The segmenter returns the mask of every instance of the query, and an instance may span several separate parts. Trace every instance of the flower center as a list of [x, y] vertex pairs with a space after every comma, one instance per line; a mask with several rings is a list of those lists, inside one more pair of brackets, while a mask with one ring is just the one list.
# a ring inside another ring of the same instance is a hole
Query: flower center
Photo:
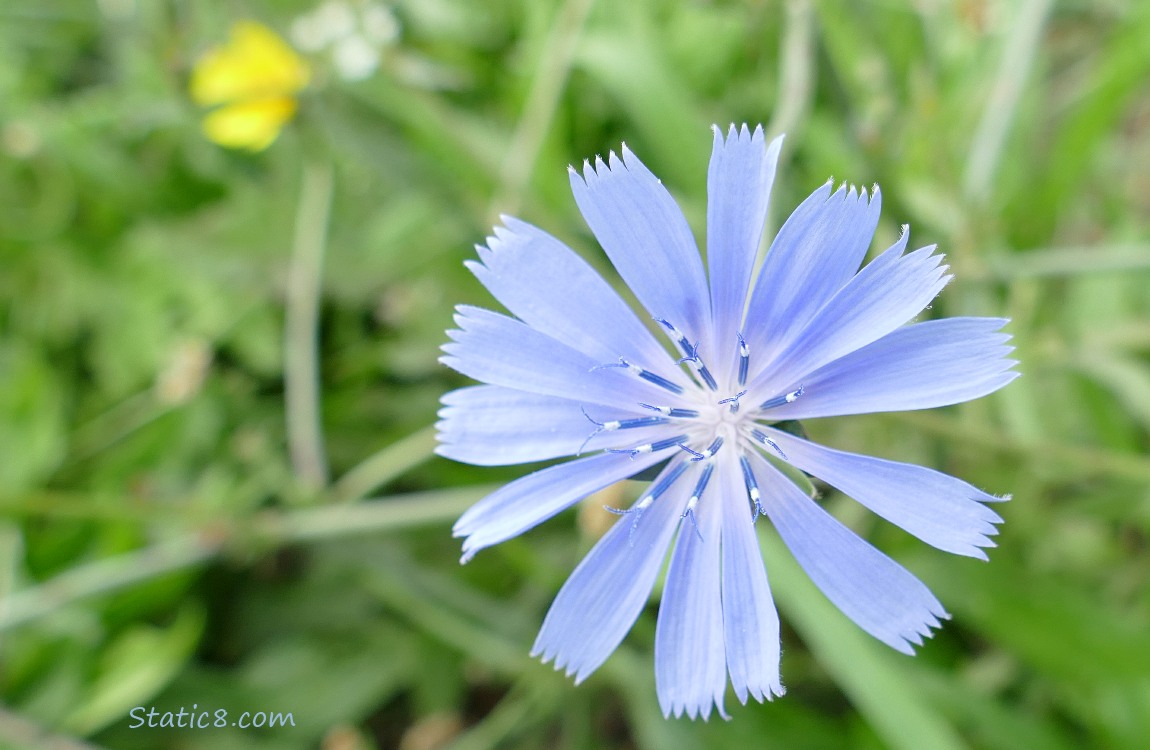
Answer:
[[694, 512], [715, 469], [713, 459], [721, 450], [731, 454], [740, 464], [754, 521], [762, 510], [758, 486], [749, 459], [756, 442], [786, 459], [781, 449], [761, 427], [770, 420], [769, 410], [795, 401], [804, 392], [802, 387], [760, 403], [743, 402], [751, 388], [747, 385], [751, 352], [743, 336], [738, 334], [738, 373], [729, 379], [737, 381], [722, 388], [701, 357], [698, 343], [693, 343], [677, 328], [665, 319], [657, 318], [684, 355], [676, 363], [691, 368], [692, 386], [684, 387], [625, 359], [595, 368], [624, 368], [633, 375], [666, 391], [669, 399], [663, 404], [638, 404], [653, 415], [605, 422], [596, 421], [584, 410], [584, 415], [596, 426], [582, 447], [603, 432], [647, 428], [647, 442], [633, 441], [628, 448], [607, 448], [607, 452], [628, 454], [633, 458], [641, 454], [677, 449], [690, 456], [677, 461], [673, 458], [659, 481], [629, 510], [607, 507], [611, 512], [633, 515], [632, 534], [641, 514], [692, 464], [701, 463], [694, 489], [681, 516], [695, 522]]
[[666, 391], [669, 398], [666, 404], [639, 404], [643, 408], [654, 413], [650, 416], [600, 422], [584, 411], [584, 415], [596, 427], [584, 442], [579, 452], [601, 433], [644, 428], [655, 428], [646, 435], [658, 434], [658, 438], [644, 442], [619, 440], [619, 444], [629, 442], [632, 447], [607, 448], [608, 452], [625, 453], [632, 456], [677, 448], [689, 454], [692, 462], [710, 461], [721, 449], [733, 450], [740, 457], [757, 442], [782, 456], [782, 451], [760, 427], [759, 422], [768, 419], [764, 414], [771, 409], [793, 401], [803, 394], [802, 387], [759, 404], [744, 402], [749, 390], [747, 386], [751, 353], [742, 334], [737, 334], [738, 368], [729, 379], [736, 381], [721, 387], [701, 356], [698, 343], [694, 343], [670, 321], [656, 317], [684, 356], [677, 360], [692, 376], [692, 387], [684, 387], [620, 356], [619, 362], [600, 365], [594, 369], [623, 368], [633, 375]]

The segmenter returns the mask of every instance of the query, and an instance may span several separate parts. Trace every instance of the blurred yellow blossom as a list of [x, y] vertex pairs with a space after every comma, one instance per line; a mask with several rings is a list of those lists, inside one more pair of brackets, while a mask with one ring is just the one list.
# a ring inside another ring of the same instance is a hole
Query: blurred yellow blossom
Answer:
[[190, 93], [197, 105], [218, 107], [204, 117], [203, 130], [209, 139], [223, 146], [261, 151], [273, 142], [286, 122], [295, 114], [297, 107], [296, 95], [307, 85], [310, 73], [306, 63], [287, 43], [268, 27], [253, 21], [239, 21], [232, 26], [228, 42], [207, 52], [195, 65], [190, 82]]

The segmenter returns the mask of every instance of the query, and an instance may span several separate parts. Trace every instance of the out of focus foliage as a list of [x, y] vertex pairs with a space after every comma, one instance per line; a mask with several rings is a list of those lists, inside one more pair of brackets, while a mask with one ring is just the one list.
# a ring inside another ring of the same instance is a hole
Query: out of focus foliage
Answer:
[[[6, 0], [0, 7], [0, 723], [0, 747], [359, 749], [829, 747], [1142, 748], [1150, 734], [1150, 292], [1150, 4], [1136, 0], [974, 0], [903, 2], [412, 0], [315, 4], [314, 0]], [[804, 581], [767, 531], [768, 568], [783, 611], [785, 699], [733, 709], [733, 722], [664, 721], [656, 708], [651, 661], [655, 604], [609, 664], [579, 688], [526, 656], [550, 597], [602, 528], [595, 501], [460, 567], [449, 521], [489, 486], [523, 469], [476, 469], [429, 457], [438, 395], [462, 382], [435, 362], [455, 302], [494, 305], [461, 266], [501, 211], [549, 228], [607, 268], [568, 196], [566, 165], [628, 142], [681, 201], [697, 230], [702, 229], [710, 124], [747, 121], [788, 133], [773, 209], [775, 223], [827, 177], [883, 187], [879, 247], [909, 222], [916, 244], [939, 243], [957, 275], [934, 312], [1010, 316], [1025, 376], [999, 394], [962, 408], [809, 423], [811, 434], [838, 447], [931, 465], [1013, 498], [990, 564], [935, 553], [827, 491], [834, 512], [928, 581], [955, 618], [911, 660], [859, 634]], [[312, 70], [294, 118], [261, 153], [226, 150], [206, 139], [188, 87], [195, 64], [243, 18], [259, 21], [293, 43]], [[292, 712], [294, 728], [132, 729], [131, 709], [190, 710]]]

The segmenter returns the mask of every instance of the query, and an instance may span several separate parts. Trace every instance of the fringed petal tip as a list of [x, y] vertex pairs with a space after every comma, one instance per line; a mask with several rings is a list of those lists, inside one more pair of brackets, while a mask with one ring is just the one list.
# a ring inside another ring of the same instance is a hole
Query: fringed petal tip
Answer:
[[598, 665], [588, 668], [584, 665], [582, 669], [570, 655], [562, 652], [556, 643], [551, 643], [547, 646], [543, 646], [543, 633], [541, 632], [528, 656], [539, 660], [542, 664], [550, 666], [555, 672], [563, 672], [564, 676], [573, 680], [573, 684], [577, 686], [581, 684], [593, 674]]
[[[721, 719], [729, 721], [732, 717], [726, 712], [723, 699], [726, 691], [700, 703], [691, 703], [687, 701], [671, 701], [661, 705], [665, 718], [681, 718], [685, 715], [690, 720], [702, 719], [707, 722], [713, 709]], [[586, 681], [594, 672], [596, 668], [582, 669], [572, 660], [565, 658], [555, 646], [545, 647], [537, 641], [528, 655], [557, 672], [561, 672], [577, 686]], [[786, 687], [780, 682], [776, 681], [768, 685], [758, 686], [749, 686], [741, 691], [736, 691], [736, 697], [742, 705], [746, 705], [751, 697], [760, 704], [772, 702], [776, 698], [785, 697]]]
[[747, 705], [751, 697], [760, 704], [771, 702], [776, 698], [785, 696], [786, 692], [786, 688], [781, 683], [776, 681], [767, 685], [747, 686], [741, 690], [735, 689], [736, 697], [739, 701], [741, 705]]
[[783, 697], [786, 693], [786, 689], [776, 673], [771, 680], [760, 684], [754, 684], [740, 685], [732, 683], [736, 697], [741, 705], [747, 705], [751, 697], [760, 704], [770, 702], [779, 697]]
[[660, 180], [642, 163], [624, 141], [620, 146], [618, 153], [614, 150], [609, 150], [606, 160], [598, 153], [593, 160], [584, 159], [581, 171], [572, 165], [568, 165], [569, 175], [573, 182], [577, 178], [589, 188], [594, 188], [597, 181], [616, 177], [630, 173], [651, 180], [656, 183], [661, 184]]
[[564, 657], [555, 646], [545, 649], [537, 642], [529, 653], [530, 657], [538, 659], [543, 664], [549, 666], [556, 672], [563, 672], [564, 676], [573, 680], [573, 684], [580, 685], [593, 673], [593, 669], [580, 672], [572, 660]]
[[824, 200], [828, 203], [836, 198], [844, 203], [852, 199], [869, 209], [872, 205], [877, 212], [881, 206], [881, 190], [877, 183], [872, 184], [870, 191], [866, 188], [844, 180], [834, 189], [835, 178], [829, 177], [822, 187], [816, 190], [816, 194], [822, 190], [829, 191]]
[[[971, 542], [972, 546], [965, 555], [989, 563], [989, 556], [986, 550], [996, 548], [998, 544], [989, 537], [997, 536], [1000, 532], [999, 525], [1005, 522], [1000, 515], [984, 505], [979, 505], [985, 512], [985, 517], [987, 521], [980, 530], [982, 535], [977, 539]], [[1011, 493], [999, 496], [979, 491], [977, 496], [970, 499], [980, 503], [990, 503], [1009, 502], [1012, 498]]]
[[709, 721], [712, 711], [716, 712], [719, 717], [725, 721], [730, 721], [731, 717], [726, 711], [723, 704], [723, 694], [707, 697], [709, 698], [700, 703], [683, 702], [679, 701], [665, 703], [660, 697], [661, 708], [665, 719], [673, 718], [678, 719], [685, 717], [693, 721], [697, 719]]
[[[749, 140], [753, 143], [761, 143], [765, 141], [765, 132], [762, 124], [757, 124], [752, 131], [746, 122], [738, 124], [732, 122], [728, 124], [725, 135], [722, 127], [716, 123], [712, 124], [711, 129], [716, 141], [722, 141], [726, 143], [733, 141], [741, 142]], [[783, 133], [777, 136], [771, 141], [771, 145], [781, 144], [787, 134]]]
[[835, 487], [873, 512], [936, 548], [952, 553], [986, 560], [984, 548], [996, 546], [990, 537], [999, 533], [996, 525], [1003, 522], [1002, 517], [984, 503], [997, 498], [959, 479], [925, 467], [836, 450], [768, 428], [767, 432], [787, 456], [790, 463]]
[[459, 521], [453, 526], [452, 533], [453, 538], [464, 538], [461, 550], [461, 555], [459, 561], [460, 565], [466, 565], [473, 559], [475, 555], [482, 547], [474, 546], [470, 544], [471, 541], [470, 532], [461, 528]]
[[457, 538], [463, 538], [461, 549], [460, 565], [464, 565], [468, 563], [482, 550], [492, 546], [502, 540], [485, 540], [481, 538], [481, 532], [477, 532], [473, 523], [467, 527], [462, 527], [463, 517], [452, 528], [452, 537]]
[[[997, 543], [991, 538], [999, 534], [998, 524], [1003, 523], [1003, 519], [991, 509], [976, 502], [973, 507], [978, 509], [977, 518], [956, 519], [951, 543], [944, 544], [929, 540], [923, 540], [944, 551], [985, 561], [989, 560], [987, 550], [997, 547]], [[981, 502], [982, 498], [971, 498]]]
[[594, 188], [597, 181], [609, 178], [620, 173], [625, 173], [634, 168], [636, 164], [642, 165], [627, 146], [626, 143], [622, 143], [620, 149], [621, 157], [613, 150], [609, 151], [606, 160], [598, 153], [593, 160], [585, 159], [581, 171], [569, 165], [569, 174], [573, 180], [577, 177], [589, 188]]
[[916, 649], [922, 647], [926, 639], [933, 638], [936, 633], [942, 626], [941, 620], [949, 620], [953, 617], [940, 605], [904, 618], [901, 629], [894, 638], [888, 637], [879, 639], [901, 653], [912, 656], [916, 655]]

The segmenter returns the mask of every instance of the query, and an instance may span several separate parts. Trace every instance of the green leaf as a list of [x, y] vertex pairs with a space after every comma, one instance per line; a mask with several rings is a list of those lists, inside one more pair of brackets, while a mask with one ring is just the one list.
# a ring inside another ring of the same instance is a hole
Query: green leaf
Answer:
[[191, 657], [203, 631], [206, 613], [197, 603], [189, 603], [180, 610], [174, 622], [165, 628], [139, 624], [120, 635], [108, 648], [102, 661], [100, 673], [91, 684], [87, 697], [65, 718], [64, 725], [70, 731], [87, 736], [125, 717], [132, 708], [144, 704], [162, 690], [179, 672]]
[[18, 344], [0, 346], [0, 458], [0, 486], [7, 492], [28, 488], [47, 475], [64, 456], [66, 445], [63, 422], [65, 398], [54, 372], [35, 350]]

